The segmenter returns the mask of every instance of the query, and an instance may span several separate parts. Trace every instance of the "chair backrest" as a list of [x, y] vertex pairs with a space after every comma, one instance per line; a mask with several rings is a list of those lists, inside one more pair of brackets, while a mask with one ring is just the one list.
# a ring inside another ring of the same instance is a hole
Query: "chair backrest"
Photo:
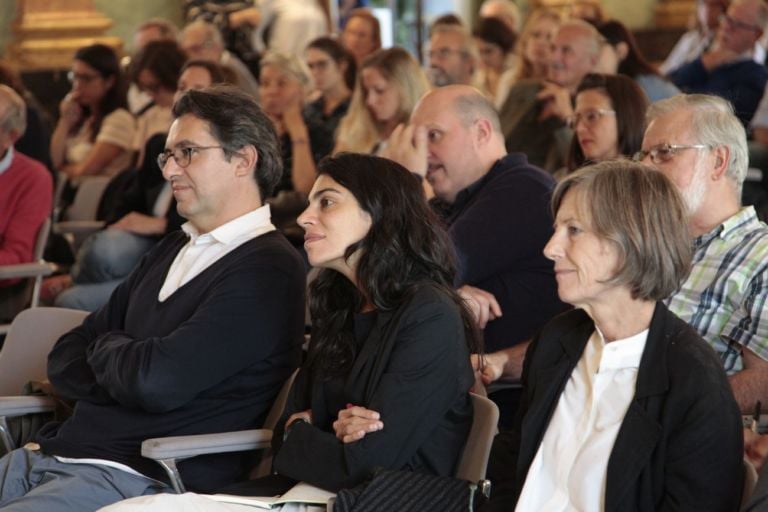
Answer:
[[111, 179], [109, 176], [89, 176], [80, 179], [74, 199], [72, 203], [66, 210], [66, 220], [72, 221], [89, 220], [96, 220], [97, 213], [101, 198], [105, 190]]
[[[275, 400], [265, 421], [263, 427], [265, 429], [274, 430], [283, 413], [288, 396], [291, 388], [299, 370], [297, 369], [291, 375], [283, 385]], [[260, 462], [253, 469], [250, 474], [250, 478], [253, 479], [269, 475], [271, 471], [272, 459], [272, 455], [271, 450], [267, 450], [262, 456]]]
[[[44, 221], [38, 232], [33, 255], [34, 261], [38, 262], [42, 261], [48, 239], [50, 234], [52, 221], [50, 217], [47, 217]], [[43, 276], [39, 274], [34, 279], [32, 288], [32, 292], [30, 304], [31, 307], [37, 307], [39, 303], [40, 292]]]
[[0, 353], [0, 396], [17, 395], [22, 392], [24, 385], [31, 380], [42, 380], [46, 378], [47, 355], [59, 337], [74, 327], [79, 326], [89, 313], [84, 311], [61, 308], [33, 308], [22, 311], [14, 318]]
[[297, 368], [291, 375], [283, 385], [276, 398], [275, 399], [262, 428], [272, 430], [274, 429], [283, 413], [289, 392], [299, 370]]
[[497, 405], [489, 399], [470, 392], [474, 412], [472, 425], [455, 474], [456, 477], [473, 483], [477, 483], [485, 479], [487, 465], [491, 448], [497, 429], [499, 414]]

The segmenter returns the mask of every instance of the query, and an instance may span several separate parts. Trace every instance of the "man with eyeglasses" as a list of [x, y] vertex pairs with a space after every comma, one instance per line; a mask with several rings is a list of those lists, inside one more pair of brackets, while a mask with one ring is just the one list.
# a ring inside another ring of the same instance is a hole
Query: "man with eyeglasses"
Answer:
[[[301, 258], [271, 223], [269, 207], [263, 203], [279, 180], [282, 170], [278, 141], [271, 122], [250, 97], [231, 88], [187, 91], [174, 105], [175, 119], [159, 162], [166, 180], [170, 181], [180, 214], [188, 219], [182, 230], [168, 235], [151, 250], [128, 279], [117, 288], [106, 305], [59, 339], [48, 357], [48, 378], [59, 396], [74, 403], [74, 412], [65, 422], [45, 425], [35, 438], [37, 445], [14, 450], [0, 460], [0, 509], [10, 512], [95, 510], [128, 497], [171, 491], [160, 466], [140, 455], [141, 441], [148, 438], [260, 428], [281, 386], [299, 363], [304, 327], [304, 270]], [[178, 468], [188, 488], [209, 491], [241, 480], [250, 468], [250, 457], [238, 453], [200, 457], [182, 462]]]
[[530, 162], [552, 173], [564, 167], [573, 134], [566, 122], [573, 115], [572, 99], [582, 79], [595, 69], [599, 58], [602, 38], [593, 25], [580, 20], [571, 20], [560, 26], [551, 47], [546, 81], [524, 80], [514, 84], [499, 112], [507, 150], [511, 152], [524, 152]]
[[734, 0], [721, 18], [713, 46], [698, 58], [686, 64], [669, 74], [669, 78], [684, 92], [712, 94], [723, 97], [732, 103], [736, 114], [744, 126], [748, 126], [758, 106], [768, 80], [768, 69], [753, 60], [753, 53], [755, 45], [762, 36], [768, 21], [768, 5], [762, 0]]
[[428, 57], [429, 55], [429, 67], [427, 73], [432, 84], [436, 87], [440, 87], [448, 85], [469, 85], [472, 81], [476, 63], [476, 52], [471, 35], [462, 26], [450, 25], [439, 25], [434, 28], [430, 39]]
[[679, 291], [666, 301], [669, 309], [696, 329], [720, 356], [742, 411], [752, 413], [758, 400], [768, 405], [768, 226], [758, 220], [754, 208], [740, 206], [741, 191], [748, 167], [748, 156], [745, 130], [726, 101], [715, 96], [699, 95], [679, 95], [652, 104], [647, 115], [649, 123], [643, 141], [643, 149], [634, 158], [655, 166], [677, 185], [688, 207], [690, 217], [689, 224], [695, 250], [691, 272]]

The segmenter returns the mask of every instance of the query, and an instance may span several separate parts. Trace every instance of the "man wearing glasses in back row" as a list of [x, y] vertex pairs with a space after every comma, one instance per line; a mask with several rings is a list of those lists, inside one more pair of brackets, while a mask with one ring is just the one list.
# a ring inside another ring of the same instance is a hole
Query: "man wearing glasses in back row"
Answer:
[[[65, 422], [45, 424], [33, 442], [0, 458], [0, 509], [10, 512], [95, 510], [128, 497], [171, 491], [159, 466], [139, 454], [142, 439], [260, 428], [278, 391], [299, 362], [304, 325], [304, 267], [300, 256], [270, 222], [269, 206], [263, 204], [283, 173], [278, 143], [272, 124], [250, 96], [230, 88], [188, 91], [173, 107], [175, 119], [159, 162], [165, 179], [170, 181], [179, 213], [189, 221], [159, 242], [112, 295], [106, 305], [86, 318], [83, 324], [61, 337], [48, 357], [48, 376], [58, 396], [75, 403], [73, 414]], [[248, 458], [237, 454], [203, 456], [182, 462], [178, 468], [189, 489], [212, 490], [242, 479], [250, 468]]]
[[753, 412], [757, 400], [768, 405], [768, 247], [768, 226], [758, 220], [754, 208], [741, 206], [741, 191], [748, 167], [748, 156], [745, 130], [734, 116], [730, 105], [719, 97], [702, 95], [679, 95], [650, 105], [647, 116], [649, 122], [642, 148], [635, 158], [655, 166], [676, 184], [687, 204], [690, 216], [689, 225], [695, 251], [691, 272], [681, 288], [666, 301], [669, 309], [696, 329], [721, 357], [735, 396], [743, 412]]
[[671, 81], [684, 92], [712, 94], [720, 96], [732, 102], [736, 114], [744, 126], [748, 126], [760, 102], [768, 79], [768, 69], [754, 61], [753, 52], [756, 44], [763, 34], [768, 20], [768, 5], [762, 0], [734, 0], [720, 19], [720, 23], [712, 47], [698, 58], [682, 66], [668, 75]]

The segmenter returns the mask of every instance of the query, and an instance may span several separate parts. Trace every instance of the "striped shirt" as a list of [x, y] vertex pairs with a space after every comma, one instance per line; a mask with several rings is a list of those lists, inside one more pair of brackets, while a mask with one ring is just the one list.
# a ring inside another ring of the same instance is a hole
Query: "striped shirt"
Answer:
[[742, 347], [747, 347], [763, 360], [768, 360], [768, 311], [765, 306], [768, 293], [768, 226], [759, 220], [752, 206], [744, 208], [710, 232], [694, 239], [694, 254], [691, 272], [679, 291], [670, 297], [666, 302], [670, 310], [687, 322], [713, 347], [721, 358], [726, 372], [730, 375], [743, 370]]

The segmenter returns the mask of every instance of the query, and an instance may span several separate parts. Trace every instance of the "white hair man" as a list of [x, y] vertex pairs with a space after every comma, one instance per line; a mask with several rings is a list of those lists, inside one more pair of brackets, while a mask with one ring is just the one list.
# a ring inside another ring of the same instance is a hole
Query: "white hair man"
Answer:
[[692, 325], [718, 352], [729, 375], [735, 396], [743, 411], [752, 411], [758, 399], [765, 404], [768, 397], [768, 250], [768, 226], [758, 220], [754, 208], [741, 206], [741, 191], [748, 165], [746, 133], [729, 104], [721, 98], [705, 95], [680, 95], [653, 104], [648, 111], [648, 125], [639, 157], [655, 166], [672, 179], [682, 193], [690, 212], [689, 226], [695, 249], [692, 271], [680, 290], [667, 300], [670, 310]]

